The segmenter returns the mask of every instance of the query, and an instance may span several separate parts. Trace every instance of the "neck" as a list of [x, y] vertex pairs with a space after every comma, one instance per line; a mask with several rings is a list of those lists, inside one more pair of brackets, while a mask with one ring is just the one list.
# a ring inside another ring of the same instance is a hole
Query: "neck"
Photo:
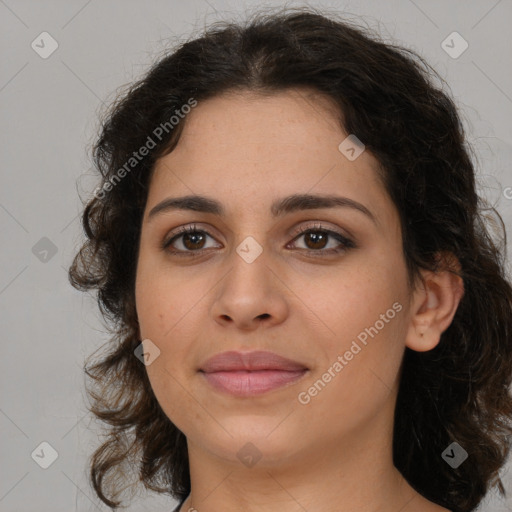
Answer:
[[242, 510], [249, 512], [295, 512], [299, 510], [330, 512], [395, 512], [402, 509], [409, 510], [406, 505], [411, 502], [419, 504], [423, 499], [405, 480], [392, 463], [392, 431], [389, 426], [389, 418], [383, 415], [372, 419], [366, 432], [359, 430], [349, 438], [328, 441], [320, 439], [314, 446], [273, 458], [263, 456], [253, 467], [246, 467], [237, 460], [227, 460], [207, 451], [203, 447], [188, 440], [188, 446], [191, 480], [191, 492], [180, 511], [215, 512], [238, 512]]

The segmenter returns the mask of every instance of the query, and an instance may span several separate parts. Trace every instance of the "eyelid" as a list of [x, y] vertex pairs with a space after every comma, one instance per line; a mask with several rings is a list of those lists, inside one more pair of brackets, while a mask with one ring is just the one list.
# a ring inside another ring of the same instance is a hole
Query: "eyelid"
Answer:
[[311, 221], [311, 224], [305, 223], [307, 224], [302, 223], [297, 227], [292, 230], [292, 236], [296, 236], [304, 233], [311, 230], [326, 231], [336, 234], [348, 240], [355, 241], [355, 238], [346, 230], [342, 230], [337, 227], [332, 227], [326, 224], [322, 221]]
[[325, 232], [329, 237], [337, 239], [337, 241], [341, 243], [343, 247], [336, 249], [319, 250], [307, 249], [303, 249], [303, 251], [314, 253], [329, 255], [329, 253], [340, 253], [350, 249], [354, 249], [358, 247], [358, 243], [351, 234], [345, 234], [338, 228], [332, 228], [319, 221], [314, 221], [313, 224], [302, 225], [295, 229], [294, 232], [292, 242], [301, 236], [310, 232]]
[[[300, 249], [301, 252], [312, 253], [318, 253], [317, 256], [328, 256], [334, 253], [341, 253], [353, 248], [357, 248], [358, 244], [355, 239], [351, 234], [346, 235], [341, 232], [339, 228], [332, 228], [322, 223], [324, 221], [311, 221], [313, 224], [302, 224], [293, 230], [289, 236], [293, 237], [289, 243], [294, 241], [302, 235], [312, 232], [322, 232], [326, 233], [328, 237], [336, 239], [342, 246], [334, 249]], [[194, 255], [198, 256], [212, 248], [185, 251], [180, 249], [169, 249], [173, 242], [185, 234], [192, 232], [200, 232], [215, 240], [217, 238], [210, 233], [210, 228], [204, 228], [196, 223], [193, 223], [178, 227], [168, 236], [166, 236], [161, 244], [161, 249], [179, 256]]]
[[[171, 231], [171, 233], [165, 236], [161, 244], [161, 248], [165, 250], [171, 243], [174, 240], [181, 236], [190, 232], [202, 232], [211, 238], [216, 239], [211, 233], [212, 228], [204, 228], [197, 223], [192, 223], [185, 225], [181, 226]], [[187, 252], [193, 252], [192, 250]]]

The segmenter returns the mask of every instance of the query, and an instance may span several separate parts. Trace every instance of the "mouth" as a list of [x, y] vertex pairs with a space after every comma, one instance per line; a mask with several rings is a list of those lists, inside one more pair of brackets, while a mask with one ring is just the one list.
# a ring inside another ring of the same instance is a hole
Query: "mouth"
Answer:
[[206, 380], [212, 387], [220, 391], [239, 397], [245, 397], [259, 395], [282, 387], [290, 384], [302, 378], [309, 370], [294, 371], [270, 370], [246, 371], [234, 371], [203, 373]]
[[302, 378], [310, 370], [300, 363], [273, 353], [260, 351], [244, 353], [231, 351], [219, 354], [209, 359], [199, 370], [206, 381], [213, 389], [236, 397], [248, 397], [263, 394], [282, 387], [288, 386]]

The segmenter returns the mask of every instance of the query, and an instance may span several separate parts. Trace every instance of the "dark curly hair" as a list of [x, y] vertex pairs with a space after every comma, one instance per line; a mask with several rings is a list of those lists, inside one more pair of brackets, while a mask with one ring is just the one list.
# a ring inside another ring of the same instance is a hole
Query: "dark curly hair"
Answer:
[[[506, 495], [499, 473], [510, 451], [512, 400], [509, 389], [512, 377], [512, 289], [505, 275], [505, 229], [500, 215], [477, 195], [474, 165], [457, 109], [448, 93], [443, 91], [444, 81], [416, 52], [382, 40], [368, 28], [313, 8], [286, 9], [253, 13], [242, 22], [216, 22], [197, 38], [190, 38], [157, 59], [147, 74], [116, 98], [102, 120], [101, 133], [93, 148], [93, 161], [102, 178], [101, 191], [86, 203], [81, 220], [87, 237], [69, 269], [70, 283], [79, 290], [97, 290], [98, 305], [111, 334], [107, 352], [92, 366], [85, 366], [92, 413], [106, 425], [107, 437], [90, 459], [90, 479], [99, 498], [114, 510], [123, 502], [116, 499], [127, 485], [128, 474], [135, 472], [146, 488], [183, 500], [191, 491], [186, 438], [162, 410], [152, 390], [144, 365], [133, 354], [140, 342], [135, 302], [135, 281], [141, 225], [154, 163], [175, 148], [186, 121], [186, 115], [173, 129], [161, 130], [153, 148], [126, 171], [126, 162], [191, 98], [198, 102], [229, 91], [250, 91], [269, 94], [293, 88], [308, 88], [326, 95], [339, 105], [339, 126], [347, 133], [356, 135], [381, 164], [380, 176], [399, 213], [409, 282], [413, 286], [421, 269], [440, 270], [439, 254], [453, 254], [461, 265], [454, 271], [463, 279], [465, 292], [452, 322], [435, 348], [423, 353], [405, 348], [395, 415], [392, 462], [410, 484], [424, 497], [455, 512], [474, 511], [487, 492], [496, 486]], [[468, 460], [453, 470], [441, 457], [443, 450], [455, 440], [470, 454]], [[488, 215], [500, 225], [499, 237], [487, 225]]]

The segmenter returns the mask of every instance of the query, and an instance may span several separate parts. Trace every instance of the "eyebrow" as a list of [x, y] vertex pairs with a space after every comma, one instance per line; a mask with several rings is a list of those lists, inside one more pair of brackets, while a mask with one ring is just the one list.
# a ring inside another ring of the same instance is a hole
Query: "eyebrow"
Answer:
[[[369, 209], [362, 204], [349, 198], [335, 195], [294, 194], [274, 201], [271, 206], [271, 213], [274, 218], [281, 217], [287, 214], [298, 211], [328, 208], [345, 207], [351, 208], [362, 213], [372, 220], [376, 225], [378, 224], [376, 218]], [[212, 214], [223, 217], [225, 216], [225, 210], [222, 204], [213, 198], [197, 195], [188, 195], [183, 197], [167, 198], [152, 208], [148, 216], [148, 221], [158, 214], [174, 210], [188, 210]]]

